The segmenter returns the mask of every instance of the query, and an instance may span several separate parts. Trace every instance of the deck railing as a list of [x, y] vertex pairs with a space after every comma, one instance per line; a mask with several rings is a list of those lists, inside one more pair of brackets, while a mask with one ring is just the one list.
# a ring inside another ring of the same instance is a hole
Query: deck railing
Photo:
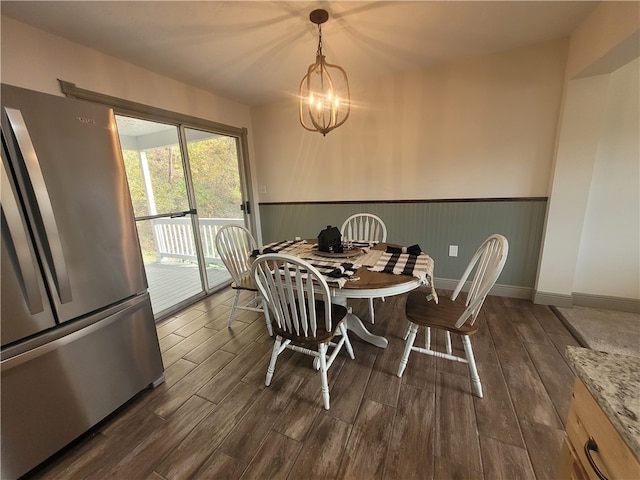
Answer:
[[[158, 260], [165, 258], [175, 258], [193, 261], [197, 260], [191, 218], [160, 218], [152, 220], [154, 238], [156, 245]], [[215, 238], [219, 229], [228, 224], [243, 224], [243, 218], [199, 218], [199, 228], [203, 246], [205, 260], [205, 264], [223, 264], [215, 247]]]

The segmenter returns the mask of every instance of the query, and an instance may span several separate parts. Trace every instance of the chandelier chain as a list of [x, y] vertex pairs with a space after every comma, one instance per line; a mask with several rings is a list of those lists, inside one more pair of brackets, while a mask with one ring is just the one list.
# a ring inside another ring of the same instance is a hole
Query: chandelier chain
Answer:
[[319, 38], [318, 43], [317, 56], [322, 56], [322, 35], [321, 24], [318, 24], [318, 30]]

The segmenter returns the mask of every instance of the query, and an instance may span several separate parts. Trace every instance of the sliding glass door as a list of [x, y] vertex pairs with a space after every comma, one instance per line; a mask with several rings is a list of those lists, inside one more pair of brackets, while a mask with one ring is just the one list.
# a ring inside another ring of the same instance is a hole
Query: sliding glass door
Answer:
[[217, 254], [215, 247], [215, 235], [220, 227], [229, 223], [245, 224], [245, 216], [240, 206], [245, 204], [239, 165], [239, 138], [201, 130], [125, 116], [117, 114], [116, 118], [147, 276], [151, 301], [156, 318], [164, 316], [229, 283], [230, 277]]
[[231, 223], [245, 225], [241, 209], [243, 202], [238, 155], [239, 147], [237, 138], [196, 129], [186, 128], [184, 130], [189, 161], [190, 177], [198, 213], [197, 217], [198, 229], [204, 256], [204, 262], [207, 266], [206, 272], [207, 282], [212, 289], [230, 278], [215, 250], [215, 236], [220, 227]]

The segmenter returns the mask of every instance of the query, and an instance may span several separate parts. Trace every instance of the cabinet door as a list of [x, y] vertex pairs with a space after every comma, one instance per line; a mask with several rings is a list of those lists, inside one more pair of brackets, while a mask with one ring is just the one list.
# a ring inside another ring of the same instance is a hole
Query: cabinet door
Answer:
[[585, 452], [585, 446], [591, 438], [597, 445], [597, 451], [590, 451], [590, 456], [597, 467], [607, 478], [640, 479], [640, 466], [634, 455], [602, 409], [582, 381], [578, 377], [574, 389], [574, 396], [567, 420], [566, 429], [569, 441], [574, 449], [574, 453], [580, 461], [590, 479], [598, 480], [598, 476], [590, 464]]
[[560, 464], [557, 478], [569, 480], [588, 480], [588, 476], [582, 466], [573, 449], [566, 438], [562, 445], [561, 456], [561, 462]]

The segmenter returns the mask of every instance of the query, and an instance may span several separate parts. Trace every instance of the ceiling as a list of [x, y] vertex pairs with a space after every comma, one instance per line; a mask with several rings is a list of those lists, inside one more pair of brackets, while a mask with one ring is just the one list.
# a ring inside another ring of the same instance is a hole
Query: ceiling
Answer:
[[314, 60], [318, 42], [317, 27], [309, 21], [309, 13], [316, 8], [325, 8], [329, 13], [329, 21], [322, 26], [323, 50], [328, 62], [340, 65], [347, 71], [353, 93], [355, 85], [379, 76], [422, 68], [458, 59], [507, 50], [567, 36], [598, 3], [591, 1], [342, 1], [318, 2], [295, 1], [283, 2], [255, 1], [1, 1], [0, 8], [2, 14], [147, 69], [248, 105], [256, 105], [278, 101], [297, 92], [301, 78]]

